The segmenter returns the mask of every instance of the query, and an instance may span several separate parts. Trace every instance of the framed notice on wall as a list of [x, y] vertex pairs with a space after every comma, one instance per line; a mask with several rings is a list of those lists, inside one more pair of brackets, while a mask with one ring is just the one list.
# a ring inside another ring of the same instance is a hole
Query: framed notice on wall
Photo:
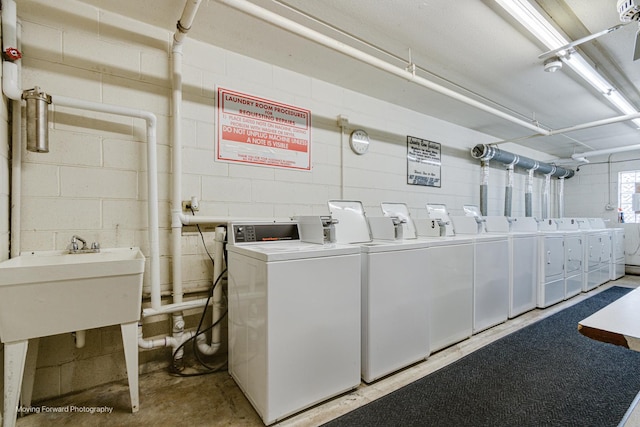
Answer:
[[437, 187], [441, 187], [441, 144], [439, 143], [411, 136], [407, 136], [407, 184]]
[[218, 87], [216, 160], [221, 161], [311, 171], [311, 114], [310, 110], [247, 94]]

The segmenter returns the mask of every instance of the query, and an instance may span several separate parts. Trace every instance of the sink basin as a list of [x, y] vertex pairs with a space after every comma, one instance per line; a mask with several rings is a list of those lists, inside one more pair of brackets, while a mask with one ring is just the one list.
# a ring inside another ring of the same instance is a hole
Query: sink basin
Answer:
[[136, 321], [140, 319], [142, 286], [145, 258], [139, 248], [107, 248], [98, 253], [69, 254], [65, 251], [40, 251], [23, 253], [19, 256], [0, 263], [0, 342], [9, 342]]

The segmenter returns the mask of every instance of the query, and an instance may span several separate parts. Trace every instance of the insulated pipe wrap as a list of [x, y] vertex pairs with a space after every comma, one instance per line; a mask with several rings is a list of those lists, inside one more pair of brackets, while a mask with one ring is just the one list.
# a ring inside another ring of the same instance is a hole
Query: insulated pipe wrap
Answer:
[[527, 176], [526, 180], [525, 199], [525, 217], [532, 217], [532, 206], [533, 184], [533, 179], [534, 169], [530, 169]]
[[550, 164], [536, 161], [532, 159], [514, 154], [500, 149], [494, 146], [483, 144], [477, 144], [471, 151], [472, 157], [483, 161], [496, 161], [508, 165], [513, 165], [527, 170], [534, 169], [541, 174], [547, 175], [558, 178], [570, 178], [576, 174], [574, 170], [564, 168]]
[[513, 177], [514, 169], [514, 165], [509, 165], [507, 169], [507, 184], [505, 190], [505, 199], [504, 212], [504, 216], [509, 217], [511, 216], [512, 198], [514, 181]]
[[482, 216], [487, 216], [488, 198], [488, 193], [489, 171], [489, 161], [481, 161], [481, 175], [480, 198], [480, 212]]

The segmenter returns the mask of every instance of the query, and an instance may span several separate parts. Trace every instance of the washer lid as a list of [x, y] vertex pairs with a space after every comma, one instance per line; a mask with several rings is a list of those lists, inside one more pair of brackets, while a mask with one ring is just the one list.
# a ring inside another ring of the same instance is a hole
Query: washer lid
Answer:
[[481, 216], [483, 215], [481, 215], [479, 207], [475, 205], [463, 205], [463, 210], [466, 216], [482, 217]]
[[397, 251], [403, 251], [421, 249], [425, 249], [431, 246], [430, 241], [416, 238], [417, 239], [388, 241], [382, 241], [374, 240], [371, 242], [359, 243], [362, 253], [368, 254], [377, 253]]
[[506, 216], [484, 216], [485, 224], [485, 228], [487, 232], [492, 233], [508, 233], [510, 230], [510, 225], [508, 220]]
[[535, 218], [531, 217], [517, 217], [512, 219], [511, 226], [511, 231], [516, 232], [538, 232], [538, 223]]
[[415, 225], [412, 219], [411, 219], [409, 211], [405, 203], [382, 202], [381, 205], [382, 210], [385, 216], [396, 217], [404, 221], [401, 226], [403, 227], [403, 239], [413, 239], [417, 238], [417, 233]]
[[546, 218], [548, 219], [545, 219], [539, 223], [538, 222], [538, 227], [539, 231], [557, 231], [558, 229], [556, 221], [552, 219]]
[[430, 219], [439, 220], [445, 223], [445, 236], [451, 236], [455, 235], [453, 226], [447, 210], [446, 205], [442, 204], [426, 204], [427, 212]]
[[332, 218], [339, 220], [335, 225], [336, 237], [337, 243], [357, 243], [370, 242], [372, 239], [369, 227], [361, 201], [335, 200], [329, 200], [328, 205]]
[[360, 254], [361, 251], [359, 246], [352, 245], [332, 244], [318, 244], [289, 241], [281, 241], [283, 242], [251, 243], [246, 243], [239, 245], [230, 245], [227, 247], [229, 252], [240, 254], [266, 262], [277, 261], [300, 260], [314, 258]]
[[592, 229], [603, 229], [607, 228], [603, 219], [601, 218], [588, 218], [588, 220]]

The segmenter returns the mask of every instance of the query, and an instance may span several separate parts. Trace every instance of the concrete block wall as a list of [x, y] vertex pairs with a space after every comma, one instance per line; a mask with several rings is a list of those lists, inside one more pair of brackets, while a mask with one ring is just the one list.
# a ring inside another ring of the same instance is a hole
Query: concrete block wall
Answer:
[[[454, 214], [462, 214], [462, 204], [479, 204], [480, 167], [468, 152], [475, 144], [495, 142], [496, 138], [451, 124], [385, 102], [216, 47], [187, 38], [184, 48], [183, 159], [183, 198], [198, 197], [201, 201], [200, 214], [214, 216], [280, 218], [295, 215], [328, 213], [327, 199], [361, 199], [368, 213], [378, 215], [380, 201], [406, 202], [416, 218], [426, 217], [425, 203], [446, 203]], [[21, 0], [17, 10], [23, 25], [23, 89], [38, 85], [50, 94], [137, 108], [153, 112], [158, 117], [161, 285], [167, 295], [171, 290], [170, 221], [171, 174], [169, 50], [173, 30], [152, 27], [73, 0]], [[64, 250], [74, 233], [108, 247], [140, 246], [148, 256], [146, 205], [146, 161], [145, 124], [140, 120], [51, 106], [50, 154], [23, 153], [22, 250]], [[309, 109], [312, 114], [312, 171], [306, 172], [215, 162], [215, 87], [219, 86]], [[89, 332], [85, 349], [75, 349], [70, 334], [42, 339], [34, 395], [36, 400], [72, 392], [125, 377], [124, 360], [116, 327]], [[406, 185], [406, 135], [428, 139], [442, 144], [442, 188]], [[211, 268], [197, 233], [186, 231], [182, 241], [186, 291], [197, 292], [211, 283]], [[505, 168], [492, 165], [489, 194], [489, 215], [502, 215], [504, 205]], [[348, 146], [348, 133], [354, 126], [368, 130], [373, 142], [366, 156], [353, 155]], [[512, 215], [524, 215], [524, 173], [516, 173]], [[6, 132], [0, 132], [0, 176], [7, 176]], [[0, 209], [0, 250], [7, 246], [7, 212]], [[141, 352], [141, 371], [158, 366], [158, 357]], [[506, 144], [502, 148], [545, 161], [548, 156]], [[170, 331], [164, 318], [147, 327], [151, 335]], [[343, 134], [336, 123], [339, 115], [348, 117], [351, 128]], [[8, 189], [0, 186], [0, 206], [7, 203]], [[535, 197], [534, 214], [539, 216], [540, 198]], [[536, 179], [535, 192], [541, 195], [542, 179]], [[0, 125], [6, 130], [7, 121], [3, 112]], [[206, 233], [207, 245], [212, 246], [212, 233]], [[159, 351], [162, 360], [166, 361], [167, 351]]]
[[[618, 218], [618, 172], [640, 170], [640, 159], [636, 151], [617, 153], [607, 156], [590, 158], [590, 163], [581, 165], [575, 176], [565, 183], [565, 216], [601, 217], [608, 221], [608, 225], [616, 225]], [[613, 210], [605, 209], [608, 204], [612, 206]]]

